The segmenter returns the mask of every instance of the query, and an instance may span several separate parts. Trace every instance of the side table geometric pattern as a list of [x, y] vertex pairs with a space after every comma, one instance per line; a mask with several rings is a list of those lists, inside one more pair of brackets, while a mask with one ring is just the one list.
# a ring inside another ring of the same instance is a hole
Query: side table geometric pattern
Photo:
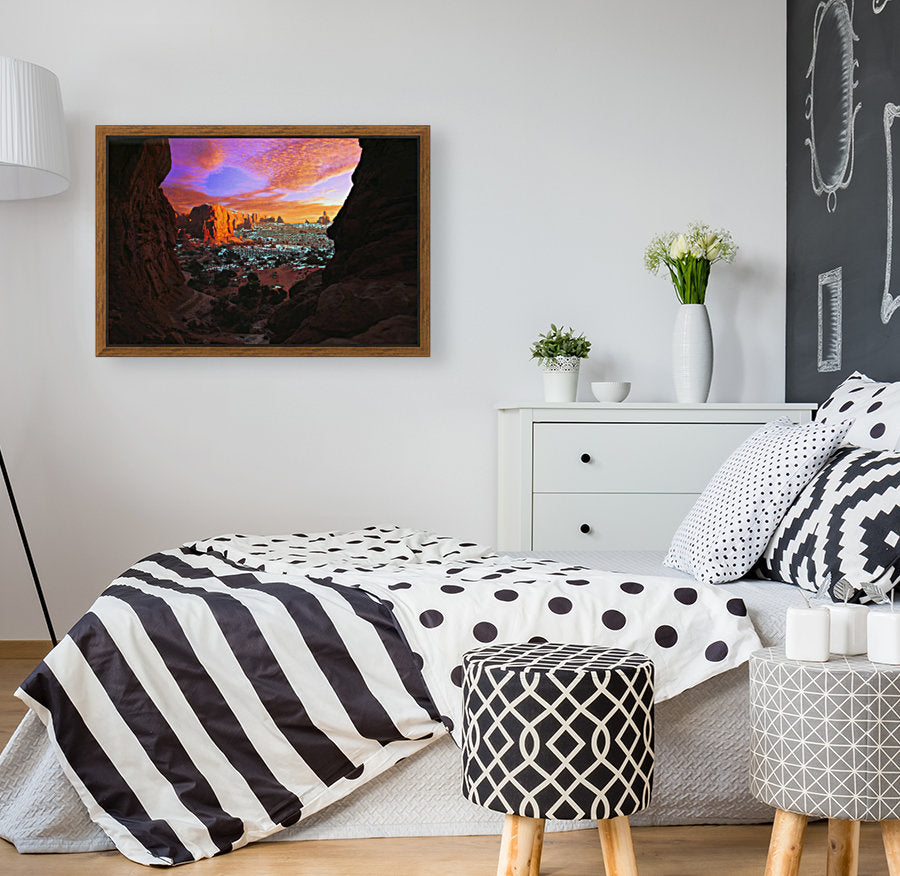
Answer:
[[[751, 753], [750, 784], [754, 796], [777, 809], [767, 873], [794, 873], [799, 864], [803, 833], [808, 815], [830, 818], [829, 873], [855, 873], [859, 821], [881, 821], [892, 875], [900, 876], [900, 857], [891, 855], [892, 844], [897, 845], [897, 821], [900, 817], [900, 667], [873, 664], [864, 657], [833, 657], [826, 663], [786, 660], [783, 648], [767, 648], [750, 656]], [[830, 860], [840, 854], [845, 863]]]
[[463, 657], [463, 792], [470, 801], [506, 814], [498, 874], [513, 876], [538, 874], [545, 818], [597, 820], [607, 872], [625, 875], [637, 873], [627, 816], [645, 808], [650, 800], [654, 762], [653, 735], [654, 678], [652, 662], [646, 656], [618, 649], [569, 644], [531, 643], [493, 646], [469, 652]]

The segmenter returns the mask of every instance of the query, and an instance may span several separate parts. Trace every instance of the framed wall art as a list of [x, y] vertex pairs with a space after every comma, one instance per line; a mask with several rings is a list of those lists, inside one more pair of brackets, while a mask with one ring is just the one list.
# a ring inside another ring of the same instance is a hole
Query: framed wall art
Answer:
[[429, 126], [256, 127], [244, 126], [98, 126], [96, 130], [97, 180], [97, 247], [96, 352], [98, 356], [429, 356]]

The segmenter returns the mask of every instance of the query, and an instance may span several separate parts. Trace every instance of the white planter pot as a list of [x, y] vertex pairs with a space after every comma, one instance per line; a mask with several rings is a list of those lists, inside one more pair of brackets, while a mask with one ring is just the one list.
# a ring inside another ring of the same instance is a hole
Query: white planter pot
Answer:
[[561, 357], [542, 366], [545, 402], [571, 403], [576, 401], [579, 371], [581, 359], [577, 357]]
[[683, 304], [679, 307], [675, 322], [673, 337], [673, 374], [676, 396], [678, 403], [705, 403], [709, 394], [713, 365], [713, 348], [711, 328], [707, 310], [705, 304]]

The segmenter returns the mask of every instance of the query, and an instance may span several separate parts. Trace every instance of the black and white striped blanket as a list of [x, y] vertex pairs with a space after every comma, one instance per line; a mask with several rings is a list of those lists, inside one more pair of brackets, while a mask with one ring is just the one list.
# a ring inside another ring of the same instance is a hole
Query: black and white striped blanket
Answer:
[[370, 528], [359, 532], [275, 537], [221, 536], [150, 556], [120, 576], [16, 692], [42, 719], [60, 762], [94, 820], [127, 857], [144, 864], [179, 864], [234, 849], [275, 832], [328, 805], [460, 723], [459, 666], [462, 652], [486, 642], [540, 639], [607, 644], [647, 652], [657, 664], [657, 699], [663, 699], [744, 661], [759, 643], [741, 602], [681, 578], [630, 578], [541, 561], [509, 561], [475, 545], [408, 530]]

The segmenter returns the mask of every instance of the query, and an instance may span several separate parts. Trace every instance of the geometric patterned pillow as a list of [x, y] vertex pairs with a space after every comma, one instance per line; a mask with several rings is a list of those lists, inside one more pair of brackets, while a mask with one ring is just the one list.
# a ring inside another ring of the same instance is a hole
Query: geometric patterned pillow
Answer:
[[823, 583], [829, 582], [828, 592], [835, 601], [842, 601], [843, 595], [834, 593], [834, 587], [843, 577], [856, 588], [850, 602], [870, 601], [859, 588], [864, 583], [876, 581], [888, 591], [900, 581], [900, 454], [849, 447], [838, 451], [801, 492], [775, 531], [756, 568], [762, 577], [797, 585], [806, 590], [817, 591]]
[[810, 423], [799, 425], [783, 417], [758, 429], [733, 452], [712, 478], [676, 531], [663, 564], [692, 575], [699, 581], [712, 584], [736, 580], [744, 576], [757, 562], [778, 524], [800, 491], [818, 471], [844, 439], [849, 423]]
[[853, 421], [845, 440], [845, 444], [879, 450], [891, 450], [900, 449], [900, 382], [884, 383], [874, 381], [859, 372], [854, 372], [840, 384], [820, 407], [816, 417], [817, 422]]

